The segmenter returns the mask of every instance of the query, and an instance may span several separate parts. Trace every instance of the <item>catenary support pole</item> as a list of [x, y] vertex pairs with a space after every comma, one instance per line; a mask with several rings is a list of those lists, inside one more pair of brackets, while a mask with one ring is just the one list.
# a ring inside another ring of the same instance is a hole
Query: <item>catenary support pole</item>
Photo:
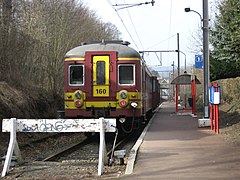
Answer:
[[179, 33], [177, 33], [177, 48], [178, 62], [178, 77], [180, 74], [180, 48], [179, 45], [180, 47], [179, 43], [180, 45], [179, 40]]
[[208, 0], [203, 0], [203, 57], [204, 55], [203, 59], [204, 83], [204, 118], [209, 118], [209, 103], [208, 99], [209, 97], [209, 93], [208, 88], [210, 79], [209, 76], [209, 24], [208, 7]]

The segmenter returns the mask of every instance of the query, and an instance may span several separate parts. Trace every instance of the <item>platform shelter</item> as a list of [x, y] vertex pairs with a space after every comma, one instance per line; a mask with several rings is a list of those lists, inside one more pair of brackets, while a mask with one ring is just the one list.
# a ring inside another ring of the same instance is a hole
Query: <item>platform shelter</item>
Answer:
[[176, 113], [190, 113], [194, 115], [196, 114], [196, 84], [201, 84], [201, 83], [197, 78], [195, 75], [189, 74], [185, 73], [178, 76], [174, 79], [172, 80], [171, 84], [174, 85], [175, 85], [175, 95], [176, 109]]

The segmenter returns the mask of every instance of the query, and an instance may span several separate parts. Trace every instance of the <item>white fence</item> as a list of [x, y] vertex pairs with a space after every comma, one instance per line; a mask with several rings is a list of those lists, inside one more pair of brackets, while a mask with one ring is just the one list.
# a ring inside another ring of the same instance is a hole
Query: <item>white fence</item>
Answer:
[[104, 156], [106, 147], [105, 144], [105, 132], [116, 132], [116, 119], [107, 119], [103, 118], [95, 119], [20, 119], [12, 118], [10, 119], [3, 119], [2, 128], [2, 132], [10, 132], [10, 140], [7, 153], [5, 160], [3, 169], [2, 174], [2, 178], [8, 173], [13, 153], [13, 150], [17, 158], [19, 164], [23, 163], [23, 161], [18, 145], [16, 137], [16, 132], [100, 132], [99, 160], [98, 167], [98, 175], [102, 175], [104, 164]]

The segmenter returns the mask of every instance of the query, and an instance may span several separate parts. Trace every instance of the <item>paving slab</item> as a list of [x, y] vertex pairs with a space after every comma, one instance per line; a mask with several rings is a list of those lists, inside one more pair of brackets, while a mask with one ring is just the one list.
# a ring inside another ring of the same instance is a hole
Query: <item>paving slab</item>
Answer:
[[155, 115], [146, 133], [142, 143], [138, 150], [137, 159], [136, 159], [132, 174], [123, 176], [119, 179], [191, 179], [198, 180], [213, 179], [236, 180], [240, 179], [240, 147], [227, 143], [219, 133], [219, 135], [215, 134], [208, 128], [198, 128], [198, 119], [190, 116], [180, 116], [175, 113], [175, 104], [170, 102], [165, 102]]

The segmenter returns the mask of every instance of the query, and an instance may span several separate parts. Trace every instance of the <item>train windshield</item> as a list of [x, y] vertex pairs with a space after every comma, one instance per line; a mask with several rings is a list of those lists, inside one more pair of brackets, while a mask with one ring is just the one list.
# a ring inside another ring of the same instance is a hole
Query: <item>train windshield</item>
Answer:
[[133, 65], [126, 64], [124, 65], [119, 65], [118, 70], [118, 79], [119, 85], [135, 85], [135, 66]]
[[69, 84], [72, 85], [83, 85], [84, 83], [84, 66], [82, 65], [70, 65], [69, 68]]
[[97, 84], [100, 85], [104, 85], [105, 83], [105, 73], [106, 75], [105, 70], [105, 62], [103, 61], [98, 61], [97, 64], [97, 75], [96, 73], [97, 77], [96, 76], [97, 80]]

